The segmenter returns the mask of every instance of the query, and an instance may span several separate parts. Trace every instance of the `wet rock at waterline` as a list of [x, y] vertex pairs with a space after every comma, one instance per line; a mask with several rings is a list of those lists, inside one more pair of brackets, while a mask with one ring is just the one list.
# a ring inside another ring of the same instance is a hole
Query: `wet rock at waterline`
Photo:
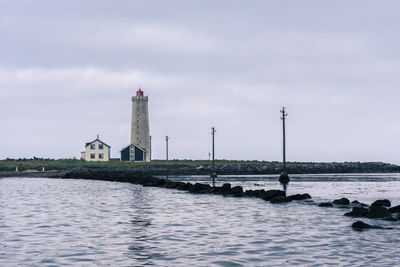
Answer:
[[390, 207], [391, 206], [391, 202], [389, 200], [385, 199], [381, 200], [377, 200], [371, 204], [371, 206], [375, 206]]
[[323, 203], [319, 203], [318, 206], [323, 207], [331, 207], [334, 205], [330, 202], [321, 202]]
[[392, 216], [389, 210], [384, 207], [378, 206], [371, 206], [368, 213], [365, 216], [368, 218], [374, 219], [379, 218], [391, 218]]
[[349, 205], [350, 203], [350, 201], [346, 198], [340, 198], [342, 199], [337, 199], [333, 201], [333, 204], [342, 205]]
[[353, 207], [352, 211], [344, 214], [346, 216], [359, 217], [363, 217], [367, 215], [369, 211], [370, 210], [364, 207]]
[[277, 196], [273, 198], [269, 201], [272, 203], [285, 203], [293, 201], [289, 198], [284, 196]]
[[289, 199], [294, 200], [300, 200], [311, 199], [311, 196], [309, 194], [305, 193], [306, 194], [297, 194], [289, 196], [288, 197]]
[[246, 190], [244, 193], [245, 196], [252, 197], [263, 198], [266, 191], [263, 189], [259, 189], [261, 190]]
[[206, 184], [199, 183], [195, 183], [189, 190], [189, 192], [194, 193], [211, 193], [212, 191], [212, 187], [210, 185]]
[[376, 226], [365, 223], [361, 221], [357, 221], [352, 224], [352, 228], [356, 230], [373, 229], [386, 229], [380, 226]]
[[286, 197], [286, 195], [284, 191], [278, 190], [269, 190], [265, 191], [265, 192], [263, 196], [263, 199], [267, 201], [271, 200], [272, 198], [279, 197], [279, 196]]
[[392, 213], [400, 213], [400, 205], [396, 205], [398, 206], [395, 206], [391, 208], [389, 208], [389, 211]]

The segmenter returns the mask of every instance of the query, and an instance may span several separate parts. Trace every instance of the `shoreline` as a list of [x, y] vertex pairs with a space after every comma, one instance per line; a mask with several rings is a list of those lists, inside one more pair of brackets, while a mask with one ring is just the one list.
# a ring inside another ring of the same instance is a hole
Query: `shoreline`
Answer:
[[[170, 162], [167, 168], [164, 161], [140, 162], [88, 162], [77, 160], [56, 160], [52, 161], [40, 160], [34, 160], [32, 161], [0, 161], [0, 177], [22, 176], [35, 177], [42, 175], [46, 177], [59, 177], [70, 171], [80, 168], [109, 171], [122, 171], [134, 173], [143, 173], [156, 176], [164, 176], [168, 173], [169, 176], [208, 175], [214, 170], [210, 162], [204, 161], [175, 160]], [[329, 163], [307, 162], [288, 162], [286, 172], [292, 175], [313, 174], [352, 174], [394, 173], [400, 173], [400, 166], [392, 164], [379, 162], [333, 162]], [[278, 162], [226, 161], [220, 161], [215, 164], [215, 171], [219, 175], [279, 175], [282, 171], [282, 163]], [[42, 168], [45, 168], [46, 172], [41, 172]], [[18, 166], [19, 172], [14, 171]]]

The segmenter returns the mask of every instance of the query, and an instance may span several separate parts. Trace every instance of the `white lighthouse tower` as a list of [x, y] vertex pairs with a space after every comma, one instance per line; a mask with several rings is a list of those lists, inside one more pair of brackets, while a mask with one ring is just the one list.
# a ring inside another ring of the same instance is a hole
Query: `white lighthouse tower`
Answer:
[[131, 135], [131, 143], [145, 149], [145, 161], [150, 161], [151, 153], [149, 124], [148, 103], [148, 96], [144, 96], [144, 92], [140, 89], [136, 92], [136, 96], [132, 96], [132, 112]]

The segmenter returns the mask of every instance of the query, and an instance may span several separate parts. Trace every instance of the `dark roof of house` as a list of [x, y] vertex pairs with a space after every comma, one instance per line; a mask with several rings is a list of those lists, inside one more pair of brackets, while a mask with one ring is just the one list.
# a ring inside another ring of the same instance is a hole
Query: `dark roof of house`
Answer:
[[110, 148], [112, 147], [108, 145], [102, 141], [97, 138], [94, 140], [94, 141], [86, 143], [85, 147], [86, 147], [91, 144], [95, 142], [96, 141], [98, 141], [108, 147]]
[[138, 145], [134, 144], [130, 144], [130, 145], [124, 147], [119, 151], [121, 152], [127, 148], [133, 145], [134, 146], [142, 150], [142, 151], [146, 151], [147, 150], [143, 148]]

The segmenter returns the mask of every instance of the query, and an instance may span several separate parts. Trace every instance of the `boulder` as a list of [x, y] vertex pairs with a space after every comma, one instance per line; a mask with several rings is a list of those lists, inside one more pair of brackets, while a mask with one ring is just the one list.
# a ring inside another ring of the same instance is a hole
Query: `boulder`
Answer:
[[284, 196], [277, 196], [273, 198], [269, 201], [272, 203], [285, 203], [293, 201], [291, 199]]
[[263, 199], [268, 201], [275, 197], [281, 196], [285, 197], [286, 195], [284, 191], [278, 190], [267, 190], [269, 191], [265, 191], [263, 198]]
[[388, 218], [392, 217], [390, 211], [384, 207], [380, 206], [371, 206], [368, 213], [365, 216], [368, 218], [374, 218], [372, 219], [379, 218]]
[[371, 229], [385, 229], [382, 227], [378, 226], [370, 225], [361, 221], [357, 221], [352, 224], [352, 228], [356, 230]]
[[382, 200], [377, 200], [371, 204], [371, 206], [375, 206], [390, 207], [391, 205], [390, 201], [388, 199], [384, 199]]
[[244, 189], [240, 186], [236, 186], [231, 189], [231, 194], [232, 194], [237, 197], [240, 197], [244, 195], [243, 190]]
[[350, 203], [350, 201], [346, 198], [340, 198], [342, 199], [337, 199], [333, 201], [333, 204], [342, 205], [349, 205]]
[[170, 189], [174, 189], [178, 187], [178, 183], [177, 182], [173, 182], [173, 181], [168, 180], [164, 183], [163, 187], [166, 188]]
[[400, 213], [400, 205], [396, 205], [398, 206], [395, 206], [389, 209], [390, 212], [393, 213]]
[[266, 191], [263, 189], [259, 190], [246, 190], [244, 193], [245, 196], [252, 197], [263, 198], [265, 194]]
[[320, 202], [318, 206], [323, 207], [331, 207], [334, 205], [330, 202], [322, 202], [321, 204]]
[[178, 186], [175, 188], [178, 190], [182, 190], [189, 191], [192, 186], [193, 186], [192, 184], [188, 182], [189, 183], [178, 182]]
[[289, 199], [294, 200], [300, 200], [311, 199], [311, 196], [309, 194], [305, 193], [306, 194], [297, 194], [289, 196], [288, 197]]
[[163, 186], [165, 184], [166, 180], [164, 179], [159, 179], [155, 178], [153, 179], [148, 179], [144, 180], [141, 184], [145, 187], [156, 187]]
[[231, 185], [228, 183], [226, 183], [221, 186], [222, 187], [217, 187], [213, 188], [213, 192], [217, 194], [230, 194], [231, 192]]
[[210, 193], [212, 191], [212, 187], [211, 186], [207, 184], [195, 183], [189, 190], [189, 192], [196, 193]]
[[345, 216], [360, 217], [364, 217], [369, 211], [369, 209], [362, 207], [353, 207], [352, 211], [344, 214]]
[[364, 207], [367, 207], [369, 205], [360, 202], [357, 200], [355, 200], [351, 202], [351, 204]]

